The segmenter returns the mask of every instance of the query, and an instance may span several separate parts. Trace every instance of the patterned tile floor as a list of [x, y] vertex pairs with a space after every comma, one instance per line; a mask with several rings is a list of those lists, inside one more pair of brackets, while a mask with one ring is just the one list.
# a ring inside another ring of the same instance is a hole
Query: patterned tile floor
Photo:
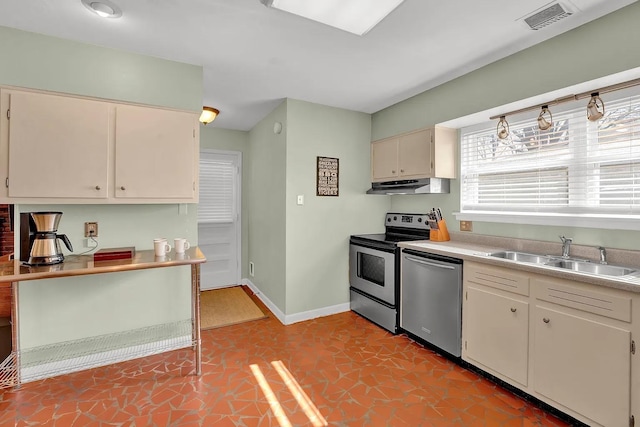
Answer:
[[[221, 328], [203, 331], [203, 373], [199, 378], [190, 374], [193, 366], [192, 351], [183, 350], [25, 384], [19, 389], [0, 391], [0, 426], [221, 426], [405, 426], [562, 426], [566, 424], [496, 385], [458, 366], [402, 336], [394, 336], [356, 315], [348, 312], [283, 327], [274, 317]], [[293, 376], [299, 385], [299, 389], [277, 371], [283, 368]], [[260, 377], [264, 378], [271, 396], [270, 401], [258, 383]], [[305, 395], [312, 403], [305, 413]]]

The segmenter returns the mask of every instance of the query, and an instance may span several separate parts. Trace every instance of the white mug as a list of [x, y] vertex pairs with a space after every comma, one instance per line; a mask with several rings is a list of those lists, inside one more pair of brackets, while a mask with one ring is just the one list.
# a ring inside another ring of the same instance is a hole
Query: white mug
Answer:
[[190, 243], [184, 238], [175, 238], [174, 240], [174, 244], [175, 252], [178, 254], [183, 253], [190, 248]]
[[169, 252], [171, 251], [171, 246], [167, 243], [167, 239], [165, 238], [157, 238], [155, 239], [154, 240], [154, 246], [155, 256], [159, 257], [163, 257], [164, 256]]

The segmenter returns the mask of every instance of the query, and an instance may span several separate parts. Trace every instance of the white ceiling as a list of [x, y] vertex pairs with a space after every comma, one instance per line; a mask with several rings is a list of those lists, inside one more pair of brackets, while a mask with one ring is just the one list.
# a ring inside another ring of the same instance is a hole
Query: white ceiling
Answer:
[[259, 0], [112, 0], [124, 11], [120, 19], [102, 19], [88, 11], [79, 0], [1, 0], [0, 5], [0, 25], [44, 34], [204, 66], [203, 103], [220, 109], [221, 113], [213, 124], [220, 128], [249, 130], [286, 97], [363, 112], [372, 113], [485, 65], [630, 4], [636, 0], [559, 0], [577, 13], [540, 31], [529, 30], [519, 19], [548, 4], [548, 0], [407, 0], [372, 30], [362, 37], [263, 6]]

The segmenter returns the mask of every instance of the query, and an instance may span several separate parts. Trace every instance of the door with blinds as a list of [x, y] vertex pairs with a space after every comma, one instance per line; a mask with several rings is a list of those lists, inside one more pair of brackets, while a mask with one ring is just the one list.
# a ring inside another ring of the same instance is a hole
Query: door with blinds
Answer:
[[205, 290], [229, 286], [240, 283], [240, 202], [241, 152], [225, 152], [214, 150], [203, 150], [200, 154], [200, 169], [198, 217], [198, 237], [199, 247], [207, 259], [206, 263], [201, 266], [201, 289]]

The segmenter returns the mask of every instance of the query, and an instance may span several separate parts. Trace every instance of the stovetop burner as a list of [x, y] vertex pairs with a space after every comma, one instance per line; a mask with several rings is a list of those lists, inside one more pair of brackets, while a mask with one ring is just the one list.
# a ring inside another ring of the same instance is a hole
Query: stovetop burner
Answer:
[[351, 236], [351, 240], [368, 241], [385, 244], [389, 246], [395, 246], [399, 242], [405, 241], [428, 240], [430, 229], [427, 222], [427, 215], [423, 214], [415, 214], [387, 213], [385, 220], [385, 233], [357, 235]]

